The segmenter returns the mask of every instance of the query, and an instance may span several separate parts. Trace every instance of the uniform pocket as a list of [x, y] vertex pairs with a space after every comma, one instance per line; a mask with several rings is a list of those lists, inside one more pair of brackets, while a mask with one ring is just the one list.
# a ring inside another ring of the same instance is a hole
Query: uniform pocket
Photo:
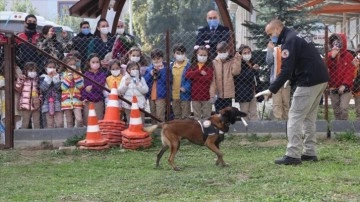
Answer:
[[293, 101], [292, 99], [291, 109], [295, 112], [300, 112], [304, 111], [307, 106], [308, 106], [309, 102], [309, 97], [311, 94], [311, 89], [307, 87], [297, 87], [296, 90], [293, 95]]

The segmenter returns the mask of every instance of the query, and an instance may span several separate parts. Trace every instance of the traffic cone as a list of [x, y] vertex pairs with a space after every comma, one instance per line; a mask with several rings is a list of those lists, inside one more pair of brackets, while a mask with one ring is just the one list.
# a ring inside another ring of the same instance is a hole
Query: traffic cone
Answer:
[[95, 105], [91, 102], [89, 105], [88, 122], [87, 128], [86, 139], [79, 141], [77, 145], [82, 146], [81, 149], [90, 149], [90, 147], [95, 150], [98, 148], [92, 148], [95, 147], [101, 147], [97, 149], [105, 149], [110, 147], [106, 146], [108, 142], [109, 141], [101, 136], [99, 127], [94, 106]]
[[129, 128], [123, 131], [122, 134], [122, 144], [123, 148], [128, 149], [136, 149], [142, 147], [146, 148], [147, 147], [151, 146], [151, 138], [148, 133], [143, 130], [143, 125], [141, 117], [141, 113], [138, 106], [137, 101], [137, 97], [133, 95], [133, 100], [132, 102], [130, 115]]
[[104, 119], [102, 120], [120, 121], [120, 109], [118, 97], [116, 82], [114, 82], [113, 86], [109, 95], [108, 96], [108, 100], [105, 112]]
[[126, 127], [126, 123], [121, 120], [120, 119], [120, 109], [117, 88], [116, 82], [114, 82], [113, 87], [111, 90], [110, 94], [108, 96], [108, 101], [105, 112], [104, 119], [99, 121], [99, 125], [101, 133], [103, 137], [108, 139], [109, 140], [108, 144], [112, 146], [120, 146], [122, 142], [122, 137], [121, 133]]

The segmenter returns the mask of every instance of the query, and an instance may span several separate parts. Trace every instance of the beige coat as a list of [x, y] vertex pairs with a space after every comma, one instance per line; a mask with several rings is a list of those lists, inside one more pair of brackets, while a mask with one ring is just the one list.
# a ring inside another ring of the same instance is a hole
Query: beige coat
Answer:
[[216, 95], [220, 98], [234, 98], [235, 96], [235, 88], [233, 76], [239, 75], [241, 71], [241, 56], [236, 56], [232, 58], [223, 62], [220, 59], [216, 58], [213, 61], [214, 70], [214, 74], [212, 83], [210, 87], [210, 97], [214, 97]]

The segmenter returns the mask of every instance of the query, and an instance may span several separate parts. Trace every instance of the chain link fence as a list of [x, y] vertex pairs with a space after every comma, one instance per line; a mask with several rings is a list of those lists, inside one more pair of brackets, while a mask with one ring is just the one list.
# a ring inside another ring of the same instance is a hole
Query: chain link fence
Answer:
[[[168, 35], [164, 34], [149, 36], [144, 42], [127, 34], [114, 36], [108, 35], [102, 38], [96, 37], [77, 36], [66, 41], [58, 40], [51, 32], [51, 26], [47, 35], [36, 34], [30, 36], [23, 33], [17, 34], [16, 45], [16, 72], [14, 84], [16, 92], [15, 103], [16, 129], [41, 128], [84, 127], [87, 123], [88, 102], [94, 102], [98, 119], [103, 119], [108, 93], [104, 88], [116, 87], [120, 96], [130, 101], [133, 95], [137, 95], [139, 107], [156, 117], [161, 121], [191, 117], [203, 119], [227, 106], [234, 106], [247, 113], [247, 120], [286, 120], [296, 82], [291, 81], [290, 85], [268, 99], [263, 97], [253, 98], [256, 93], [266, 89], [279, 73], [277, 68], [281, 62], [281, 48], [270, 43], [265, 47], [255, 47], [250, 44], [234, 43], [235, 34], [227, 30], [213, 30], [203, 28], [195, 32], [172, 32]], [[360, 77], [353, 61], [358, 53], [353, 46], [348, 46], [354, 42], [344, 35], [332, 33], [326, 39], [324, 30], [314, 33], [303, 30], [296, 30], [300, 33], [307, 33], [314, 41], [329, 68], [330, 78], [329, 87], [319, 105], [329, 104], [330, 116], [334, 119], [348, 119], [351, 112], [359, 118]], [[122, 119], [127, 121], [129, 117], [130, 104], [120, 100], [119, 105], [123, 108]], [[0, 93], [5, 88], [1, 81], [4, 80], [4, 66], [0, 70]], [[324, 112], [328, 109], [321, 106], [318, 118], [325, 119]], [[1, 64], [4, 60], [3, 46], [1, 46]], [[35, 45], [38, 49], [32, 47], [18, 38]], [[2, 121], [6, 114], [2, 111]], [[1, 102], [2, 110], [6, 106]], [[259, 35], [266, 37], [262, 31]], [[51, 58], [42, 52], [50, 54]], [[329, 50], [325, 53], [326, 45]], [[241, 44], [237, 48], [234, 44]]]

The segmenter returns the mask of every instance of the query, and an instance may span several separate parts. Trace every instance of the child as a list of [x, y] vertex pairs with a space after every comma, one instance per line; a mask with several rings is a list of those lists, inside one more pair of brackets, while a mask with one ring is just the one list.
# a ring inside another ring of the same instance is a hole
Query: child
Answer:
[[[136, 46], [130, 48], [130, 50], [126, 53], [121, 62], [123, 64], [128, 64], [129, 61], [133, 61], [134, 62], [139, 63], [140, 69], [140, 75], [143, 76], [147, 68], [147, 62], [140, 48]], [[126, 70], [124, 67], [123, 72], [126, 72]]]
[[232, 100], [235, 96], [235, 90], [234, 81], [233, 77], [240, 74], [241, 68], [241, 55], [237, 52], [234, 57], [229, 56], [229, 48], [226, 42], [223, 41], [217, 44], [217, 55], [213, 62], [214, 70], [214, 74], [211, 86], [210, 91], [211, 102], [215, 102], [215, 108], [217, 113], [222, 109], [228, 106], [232, 106]]
[[234, 77], [235, 83], [235, 101], [239, 103], [241, 111], [247, 113], [246, 120], [249, 121], [257, 121], [259, 117], [257, 111], [257, 101], [255, 97], [255, 91], [259, 75], [259, 65], [253, 63], [252, 56], [251, 48], [246, 45], [241, 45], [238, 52], [240, 53], [242, 57], [241, 70], [241, 74]]
[[[146, 83], [144, 78], [140, 75], [140, 67], [138, 63], [130, 61], [127, 65], [126, 72], [121, 81], [118, 89], [119, 93], [123, 95], [126, 100], [132, 101], [134, 95], [135, 97], [136, 95], [137, 99], [139, 108], [145, 109], [146, 105], [146, 101], [145, 96], [147, 92], [148, 94], [149, 89]], [[131, 105], [127, 105], [129, 104], [123, 102], [122, 104], [125, 111], [126, 116], [130, 121], [130, 115]], [[144, 124], [144, 115], [142, 112], [142, 120]]]
[[200, 118], [204, 119], [210, 117], [212, 109], [212, 105], [209, 101], [210, 95], [209, 91], [213, 76], [213, 69], [212, 62], [209, 56], [209, 51], [210, 45], [193, 47], [195, 48], [191, 63], [192, 65], [190, 69], [186, 73], [186, 78], [191, 80], [191, 94], [192, 106], [194, 114], [194, 118], [199, 120]]
[[176, 62], [171, 63], [170, 66], [172, 74], [172, 108], [174, 115], [174, 119], [181, 119], [189, 117], [191, 114], [190, 100], [191, 98], [191, 82], [189, 79], [185, 78], [185, 74], [190, 67], [188, 60], [185, 55], [186, 49], [184, 45], [180, 43], [174, 45], [173, 50], [174, 57]]
[[[84, 82], [83, 78], [79, 75], [75, 73], [70, 69], [65, 68], [61, 75], [61, 88], [62, 92], [61, 101], [61, 109], [64, 113], [66, 118], [67, 128], [74, 128], [74, 115], [75, 117], [75, 122], [77, 127], [83, 127], [83, 123], [82, 112], [83, 105], [81, 95], [81, 91], [84, 86]], [[77, 59], [73, 56], [68, 56], [64, 58], [64, 63], [71, 67], [71, 68], [76, 69], [76, 63]]]
[[[161, 121], [165, 121], [166, 103], [167, 92], [166, 83], [168, 78], [167, 73], [166, 65], [163, 61], [164, 54], [162, 50], [158, 49], [154, 49], [151, 53], [152, 64], [148, 67], [144, 75], [147, 84], [150, 89], [146, 96], [149, 100], [151, 113], [156, 115]], [[171, 77], [170, 80], [171, 83]]]
[[[114, 83], [115, 83], [117, 88], [118, 88], [123, 75], [121, 72], [121, 65], [119, 60], [114, 59], [109, 62], [109, 64], [111, 75], [106, 78], [106, 80], [105, 87], [109, 89], [113, 88]], [[105, 106], [107, 106], [109, 92], [108, 92], [104, 90], [103, 92], [105, 99]]]
[[82, 97], [84, 100], [84, 124], [87, 124], [88, 113], [89, 107], [89, 103], [92, 102], [94, 103], [95, 110], [98, 120], [102, 120], [104, 115], [104, 100], [103, 89], [92, 82], [93, 80], [103, 86], [105, 86], [106, 79], [107, 75], [106, 72], [100, 70], [101, 67], [100, 62], [100, 58], [95, 52], [88, 57], [87, 62], [87, 66], [88, 70], [83, 74], [85, 75], [91, 79], [92, 81], [89, 81], [91, 80], [85, 78], [84, 83], [84, 89], [80, 92], [82, 93]]
[[50, 59], [46, 62], [45, 66], [45, 70], [47, 73], [40, 76], [40, 89], [43, 96], [43, 102], [41, 110], [42, 113], [45, 113], [47, 128], [52, 128], [56, 127], [59, 128], [63, 128], [64, 125], [63, 120], [63, 113], [61, 109], [61, 82], [59, 74], [56, 71], [56, 65], [55, 61]]
[[355, 104], [356, 116], [357, 120], [360, 120], [360, 50], [357, 50], [356, 55], [352, 63], [356, 67], [355, 70], [355, 77], [353, 85], [353, 90], [352, 88]]
[[37, 68], [37, 64], [33, 62], [27, 62], [24, 66], [24, 75], [18, 79], [15, 86], [15, 90], [20, 93], [19, 102], [17, 108], [21, 111], [22, 117], [22, 129], [27, 129], [29, 126], [30, 120], [32, 117], [33, 128], [40, 128], [40, 113], [41, 99], [40, 92], [38, 84]]

